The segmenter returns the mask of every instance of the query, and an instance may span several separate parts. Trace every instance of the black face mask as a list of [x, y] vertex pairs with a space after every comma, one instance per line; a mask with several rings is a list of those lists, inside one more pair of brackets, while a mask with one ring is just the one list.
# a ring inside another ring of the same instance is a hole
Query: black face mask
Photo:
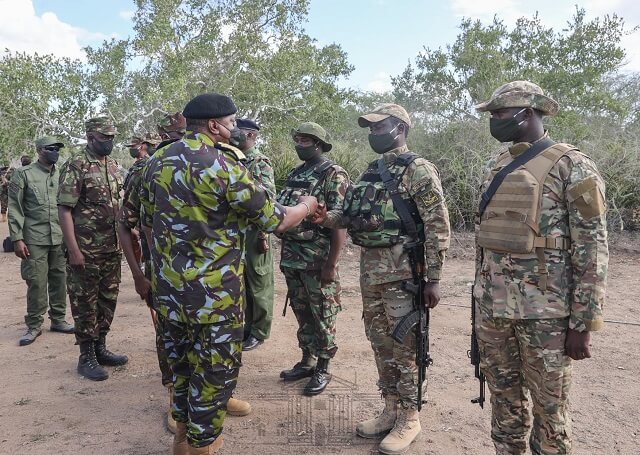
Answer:
[[148, 145], [147, 148], [147, 153], [150, 157], [151, 156], [156, 152], [157, 148], [151, 145]]
[[382, 154], [393, 149], [395, 141], [400, 134], [393, 135], [393, 133], [397, 128], [397, 124], [392, 130], [387, 133], [379, 134], [380, 135], [369, 134], [368, 139], [371, 147], [377, 154]]
[[99, 156], [106, 156], [110, 155], [113, 149], [113, 139], [109, 139], [105, 141], [101, 141], [94, 139], [92, 147], [92, 151]]
[[510, 142], [516, 140], [519, 136], [520, 126], [525, 120], [519, 121], [515, 118], [527, 108], [523, 108], [511, 117], [512, 118], [504, 119], [490, 118], [490, 134], [496, 139], [501, 142]]
[[230, 137], [229, 142], [232, 146], [236, 147], [241, 148], [246, 144], [247, 138], [246, 133], [236, 126], [234, 129], [230, 130]]
[[296, 152], [300, 160], [305, 161], [309, 160], [315, 157], [318, 149], [318, 145], [314, 144], [310, 146], [303, 146], [296, 143], [295, 148]]
[[54, 164], [58, 161], [60, 152], [58, 148], [52, 149], [46, 149], [46, 148], [42, 150], [42, 157], [45, 162], [49, 164]]

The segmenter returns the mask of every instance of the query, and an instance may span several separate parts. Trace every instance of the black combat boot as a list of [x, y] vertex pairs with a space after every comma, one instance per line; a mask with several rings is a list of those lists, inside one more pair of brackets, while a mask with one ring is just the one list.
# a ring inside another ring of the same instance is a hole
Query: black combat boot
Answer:
[[98, 339], [95, 343], [95, 351], [97, 360], [100, 365], [113, 366], [120, 366], [126, 364], [128, 361], [128, 357], [125, 355], [118, 355], [111, 352], [106, 348], [106, 334], [101, 334]]
[[304, 395], [311, 396], [320, 394], [324, 391], [331, 379], [331, 374], [328, 373], [329, 359], [323, 358], [319, 358], [315, 369], [311, 379], [304, 389]]
[[306, 351], [303, 352], [302, 360], [294, 365], [292, 369], [284, 370], [280, 373], [280, 377], [287, 381], [293, 381], [312, 376], [316, 362], [316, 358]]
[[107, 372], [97, 361], [93, 341], [85, 341], [80, 343], [80, 352], [81, 352], [77, 368], [78, 373], [88, 379], [95, 381], [99, 381], [106, 380], [109, 376]]

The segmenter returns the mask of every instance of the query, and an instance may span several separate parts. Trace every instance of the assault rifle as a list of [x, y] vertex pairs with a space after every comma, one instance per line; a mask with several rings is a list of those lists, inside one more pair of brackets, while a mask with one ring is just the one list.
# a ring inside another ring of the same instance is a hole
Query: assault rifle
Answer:
[[475, 299], [473, 295], [473, 291], [472, 289], [471, 304], [471, 317], [472, 321], [471, 344], [471, 348], [467, 353], [467, 354], [475, 368], [475, 376], [479, 381], [479, 396], [471, 400], [472, 403], [479, 404], [482, 409], [485, 401], [485, 377], [480, 368], [480, 356], [475, 325], [476, 319]]

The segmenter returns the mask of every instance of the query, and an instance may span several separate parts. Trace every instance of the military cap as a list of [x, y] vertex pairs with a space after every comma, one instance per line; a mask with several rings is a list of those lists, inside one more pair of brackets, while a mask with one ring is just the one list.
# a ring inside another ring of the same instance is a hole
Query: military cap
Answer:
[[559, 111], [559, 106], [557, 102], [544, 94], [543, 90], [537, 85], [528, 81], [514, 81], [503, 85], [495, 90], [488, 101], [478, 104], [474, 107], [481, 112], [492, 111], [504, 108], [519, 107], [524, 108], [528, 107], [541, 111], [544, 115], [551, 116], [555, 115]]
[[398, 104], [386, 103], [377, 107], [368, 113], [363, 115], [358, 118], [358, 125], [361, 127], [368, 127], [370, 124], [379, 122], [389, 117], [394, 117], [402, 121], [410, 127], [412, 126], [411, 120], [406, 110]]
[[116, 128], [113, 122], [109, 117], [103, 116], [99, 116], [87, 120], [85, 123], [85, 132], [97, 132], [106, 135], [113, 136], [117, 133]]
[[155, 135], [156, 134], [148, 133], [143, 136], [132, 136], [128, 144], [124, 145], [127, 147], [133, 147], [141, 144], [146, 143], [153, 145], [157, 145], [161, 142], [160, 138]]
[[319, 140], [322, 142], [322, 148], [324, 153], [329, 152], [332, 148], [329, 135], [324, 128], [322, 128], [319, 124], [312, 122], [304, 122], [296, 129], [292, 129], [291, 132], [292, 137], [295, 137], [297, 135], [310, 136]]
[[259, 125], [253, 120], [251, 119], [245, 118], [243, 119], [238, 119], [236, 120], [236, 124], [238, 128], [243, 129], [259, 131], [260, 129]]
[[171, 131], [180, 131], [184, 132], [186, 129], [186, 120], [184, 116], [181, 112], [176, 112], [174, 115], [168, 114], [160, 120], [157, 126], [158, 130]]
[[183, 111], [183, 115], [188, 119], [206, 119], [219, 118], [234, 114], [238, 111], [231, 98], [225, 95], [214, 93], [205, 93], [195, 97], [187, 103]]
[[35, 145], [37, 149], [52, 145], [57, 145], [62, 148], [63, 146], [64, 148], [64, 143], [54, 136], [45, 136], [39, 138], [35, 141]]

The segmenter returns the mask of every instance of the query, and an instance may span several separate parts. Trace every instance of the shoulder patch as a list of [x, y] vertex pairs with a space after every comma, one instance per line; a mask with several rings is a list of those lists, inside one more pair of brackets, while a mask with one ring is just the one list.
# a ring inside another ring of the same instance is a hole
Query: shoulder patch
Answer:
[[215, 147], [232, 156], [237, 160], [246, 160], [246, 157], [243, 152], [239, 149], [231, 145], [221, 142], [215, 143]]

